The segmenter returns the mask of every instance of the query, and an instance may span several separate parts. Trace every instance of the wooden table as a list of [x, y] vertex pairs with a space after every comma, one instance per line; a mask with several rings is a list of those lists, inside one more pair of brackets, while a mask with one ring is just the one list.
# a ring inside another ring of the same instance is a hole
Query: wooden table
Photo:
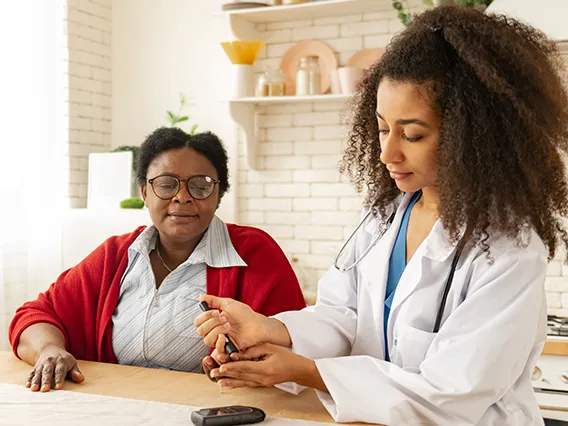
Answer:
[[[333, 423], [333, 420], [320, 402], [313, 390], [307, 390], [296, 396], [274, 388], [237, 389], [227, 393], [220, 393], [217, 385], [209, 381], [205, 375], [92, 362], [80, 361], [79, 366], [86, 379], [84, 383], [78, 384], [66, 380], [64, 390], [93, 394], [134, 399], [204, 407], [235, 405], [251, 405], [262, 409], [270, 416], [291, 418]], [[23, 384], [31, 369], [29, 365], [17, 359], [12, 353], [0, 351], [0, 383]]]
[[549, 339], [545, 344], [542, 354], [545, 355], [568, 356], [568, 341], [554, 341], [553, 339]]

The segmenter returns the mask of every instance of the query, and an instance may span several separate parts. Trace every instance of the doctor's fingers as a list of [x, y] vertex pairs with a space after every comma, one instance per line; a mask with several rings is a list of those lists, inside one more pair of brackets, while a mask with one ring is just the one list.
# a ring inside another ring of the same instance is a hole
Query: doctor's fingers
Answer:
[[194, 326], [197, 328], [201, 327], [203, 325], [212, 319], [218, 318], [221, 316], [221, 312], [217, 310], [211, 310], [202, 313], [195, 318], [194, 322]]
[[219, 335], [216, 343], [216, 347], [215, 348], [211, 354], [211, 356], [219, 366], [226, 363], [231, 361], [231, 360], [228, 355], [224, 352], [224, 349], [225, 339], [223, 335]]
[[238, 360], [253, 360], [260, 359], [264, 357], [269, 354], [274, 353], [275, 349], [281, 348], [275, 345], [265, 343], [259, 345], [253, 346], [244, 350], [238, 354]]
[[230, 325], [224, 317], [217, 317], [210, 319], [197, 328], [197, 332], [199, 336], [203, 337], [205, 343], [210, 347], [215, 347], [215, 344], [219, 335], [223, 335], [228, 332], [231, 327]]
[[[227, 379], [236, 379], [249, 381], [257, 383], [260, 385], [266, 377], [262, 373], [254, 372], [247, 371], [246, 367], [244, 368], [228, 368], [221, 369], [221, 365], [219, 368], [215, 368], [211, 370], [210, 374], [211, 378], [216, 380]], [[230, 363], [233, 364], [242, 364], [245, 362]]]
[[236, 379], [230, 379], [224, 378], [217, 382], [220, 389], [225, 389], [230, 390], [238, 388], [249, 387], [249, 388], [254, 387], [263, 387], [264, 385], [253, 381], [249, 381]]
[[232, 370], [230, 371], [224, 370], [221, 374], [220, 369], [215, 369], [211, 371], [211, 377], [224, 382], [219, 385], [222, 386], [226, 386], [225, 384], [227, 380], [236, 380], [246, 382], [250, 385], [252, 383], [256, 384], [253, 386], [271, 386], [275, 384], [274, 378], [269, 375], [262, 373], [251, 372], [247, 372], [239, 370]]
[[223, 377], [236, 378], [255, 381], [259, 383], [265, 383], [267, 378], [271, 376], [273, 372], [269, 362], [261, 360], [262, 361], [237, 361], [224, 364], [217, 369], [212, 371], [212, 376], [217, 377]]
[[201, 295], [199, 298], [200, 302], [206, 302], [208, 306], [212, 310], [216, 309], [219, 310], [225, 310], [232, 304], [236, 302], [235, 300], [228, 298], [222, 298], [210, 295]]
[[226, 342], [224, 334], [219, 334], [216, 341], [214, 346], [215, 350], [213, 351], [213, 355], [214, 357], [220, 365], [230, 361], [229, 357], [226, 353], [225, 350], [225, 346]]

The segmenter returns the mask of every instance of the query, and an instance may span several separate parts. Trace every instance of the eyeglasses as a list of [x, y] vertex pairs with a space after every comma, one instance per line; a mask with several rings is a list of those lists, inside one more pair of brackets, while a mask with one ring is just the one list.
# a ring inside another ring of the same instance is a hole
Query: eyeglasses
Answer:
[[194, 199], [203, 200], [211, 196], [215, 187], [220, 181], [205, 175], [197, 175], [185, 180], [180, 179], [174, 176], [168, 175], [162, 175], [148, 180], [148, 182], [152, 187], [153, 191], [157, 197], [164, 200], [168, 200], [173, 198], [177, 195], [181, 188], [181, 183], [186, 181], [189, 193]]

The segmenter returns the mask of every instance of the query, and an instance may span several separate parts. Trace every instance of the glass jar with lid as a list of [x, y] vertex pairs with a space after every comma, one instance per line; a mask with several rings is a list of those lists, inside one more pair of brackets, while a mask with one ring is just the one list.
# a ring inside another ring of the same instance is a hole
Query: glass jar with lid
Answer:
[[307, 56], [299, 59], [296, 74], [296, 95], [301, 96], [321, 94], [321, 70], [319, 64], [319, 56]]
[[269, 67], [265, 67], [263, 73], [258, 76], [255, 87], [255, 96], [260, 97], [269, 96], [269, 88], [271, 77], [271, 71]]
[[273, 74], [268, 86], [268, 96], [286, 96], [286, 75], [282, 69], [278, 68]]

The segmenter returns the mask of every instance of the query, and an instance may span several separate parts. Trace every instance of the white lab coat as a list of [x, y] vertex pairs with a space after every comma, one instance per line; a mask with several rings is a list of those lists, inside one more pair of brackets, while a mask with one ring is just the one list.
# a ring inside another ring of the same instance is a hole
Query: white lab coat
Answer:
[[[480, 248], [466, 248], [460, 258], [449, 294], [441, 328], [437, 334], [432, 331], [455, 248], [448, 243], [447, 235], [439, 220], [409, 262], [397, 287], [388, 322], [388, 345], [391, 362], [385, 361], [383, 322], [383, 312], [389, 258], [403, 214], [412, 194], [406, 194], [400, 202], [393, 224], [360, 265], [348, 272], [339, 272], [333, 266], [319, 282], [317, 304], [302, 311], [276, 315], [288, 328], [295, 352], [314, 360], [329, 393], [318, 391], [318, 397], [337, 422], [359, 421], [392, 425], [446, 425], [521, 426], [544, 425], [531, 383], [531, 375], [546, 338], [546, 304], [544, 285], [547, 263], [547, 251], [538, 235], [532, 231], [525, 247], [519, 247], [515, 241], [504, 237], [490, 240], [492, 264]], [[357, 243], [359, 253], [370, 245], [377, 228], [376, 222], [360, 233]], [[281, 384], [281, 388], [296, 393], [303, 389], [295, 384]]]

